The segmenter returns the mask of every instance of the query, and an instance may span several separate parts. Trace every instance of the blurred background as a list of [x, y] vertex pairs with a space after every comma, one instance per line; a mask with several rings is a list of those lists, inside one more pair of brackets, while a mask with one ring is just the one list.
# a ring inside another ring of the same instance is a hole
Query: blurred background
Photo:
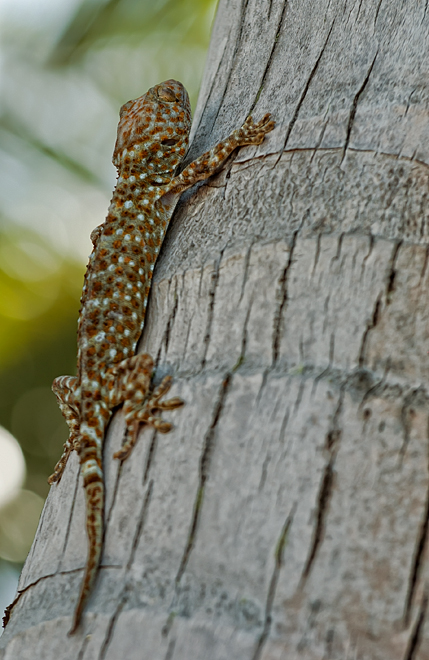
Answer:
[[89, 239], [90, 231], [104, 220], [116, 177], [111, 161], [120, 106], [164, 79], [174, 78], [184, 82], [195, 108], [217, 0], [0, 0], [0, 611], [13, 600], [19, 573], [31, 544], [48, 490], [47, 479], [60, 455], [68, 432], [50, 388], [55, 376], [75, 373], [77, 313], [86, 262], [92, 246]]

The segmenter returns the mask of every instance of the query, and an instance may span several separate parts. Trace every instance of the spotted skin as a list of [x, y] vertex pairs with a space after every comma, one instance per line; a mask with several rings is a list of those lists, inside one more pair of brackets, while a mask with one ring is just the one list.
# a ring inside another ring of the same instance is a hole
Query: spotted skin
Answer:
[[172, 427], [159, 416], [163, 410], [172, 410], [184, 404], [179, 398], [163, 400], [171, 385], [171, 378], [167, 375], [156, 389], [152, 389], [153, 359], [147, 354], [134, 355], [144, 323], [153, 270], [169, 221], [181, 192], [215, 173], [237, 147], [261, 143], [274, 124], [268, 114], [257, 124], [249, 117], [240, 129], [185, 168], [179, 175], [175, 173], [187, 150], [191, 119], [191, 112], [188, 94], [182, 84], [174, 80], [168, 80], [150, 89], [145, 95], [122, 106], [113, 160], [118, 172], [117, 182], [105, 222], [93, 230], [91, 237], [94, 246], [85, 275], [78, 326], [78, 354], [77, 377], [63, 376], [55, 379], [53, 389], [70, 431], [63, 453], [49, 481], [52, 485], [60, 480], [71, 451], [78, 451], [85, 492], [88, 554], [83, 580], [70, 634], [78, 628], [85, 605], [95, 579], [101, 555], [103, 530], [104, 486], [102, 467], [102, 448], [106, 429], [114, 408], [122, 404], [128, 433], [124, 445], [114, 456], [121, 461], [127, 458], [135, 444], [140, 425], [150, 426], [165, 434]]

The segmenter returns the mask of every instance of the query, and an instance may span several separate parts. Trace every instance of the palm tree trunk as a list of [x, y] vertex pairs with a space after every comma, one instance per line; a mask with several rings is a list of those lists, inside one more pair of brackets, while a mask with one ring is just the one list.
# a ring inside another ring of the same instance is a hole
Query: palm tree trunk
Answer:
[[173, 394], [184, 398], [187, 406], [168, 415], [176, 428], [166, 437], [143, 432], [131, 457], [121, 465], [111, 457], [122, 441], [123, 423], [119, 412], [111, 424], [105, 448], [107, 530], [102, 567], [79, 634], [66, 638], [86, 556], [83, 490], [78, 478], [77, 457], [73, 457], [59, 486], [52, 488], [20, 582], [20, 591], [1, 642], [0, 658], [171, 660], [423, 660], [428, 657], [429, 395], [429, 222], [427, 205], [429, 161], [429, 10], [427, 1], [379, 0], [220, 0], [194, 125], [190, 161], [242, 123], [250, 112], [257, 119], [270, 111], [278, 124], [260, 147], [241, 149], [218, 176], [183, 196], [157, 264], [145, 332], [139, 349], [157, 357], [157, 375], [174, 374]]

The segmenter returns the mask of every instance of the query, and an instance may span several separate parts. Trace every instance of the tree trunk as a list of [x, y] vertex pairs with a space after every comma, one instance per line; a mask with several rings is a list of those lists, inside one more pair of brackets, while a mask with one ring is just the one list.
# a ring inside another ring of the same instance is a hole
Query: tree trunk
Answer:
[[122, 466], [111, 457], [122, 441], [123, 425], [120, 411], [111, 423], [105, 448], [107, 530], [102, 566], [79, 633], [67, 638], [86, 555], [82, 488], [74, 455], [60, 484], [50, 492], [1, 644], [1, 659], [156, 660], [423, 660], [429, 657], [428, 576], [429, 477], [428, 473], [429, 327], [429, 214], [427, 209], [429, 152], [429, 9], [427, 0], [271, 0], [220, 0], [196, 116], [190, 161], [242, 123], [250, 112], [256, 119], [271, 111], [278, 125], [259, 148], [244, 148], [216, 178], [186, 194], [178, 208], [157, 265], [146, 327], [140, 349], [157, 357], [157, 374], [174, 374], [173, 394], [184, 398], [187, 406], [169, 415], [175, 430], [163, 437], [144, 430], [132, 455]]

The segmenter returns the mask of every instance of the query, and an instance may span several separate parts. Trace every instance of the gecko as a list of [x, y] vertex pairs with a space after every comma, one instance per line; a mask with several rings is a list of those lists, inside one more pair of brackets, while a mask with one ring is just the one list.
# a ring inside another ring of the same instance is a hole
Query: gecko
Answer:
[[123, 446], [113, 457], [123, 462], [129, 455], [136, 442], [140, 427], [151, 427], [162, 433], [170, 432], [172, 425], [161, 418], [162, 412], [179, 408], [184, 402], [178, 398], [164, 399], [172, 384], [171, 376], [165, 376], [156, 388], [153, 384], [154, 361], [149, 354], [136, 354], [136, 348], [143, 329], [153, 271], [171, 216], [182, 192], [217, 172], [236, 148], [261, 143], [275, 125], [268, 113], [257, 123], [250, 117], [226, 139], [177, 173], [187, 151], [191, 124], [191, 108], [187, 91], [181, 83], [171, 79], [154, 86], [143, 96], [125, 103], [121, 108], [113, 159], [118, 175], [106, 220], [91, 232], [93, 250], [85, 273], [78, 324], [77, 376], [62, 376], [55, 379], [52, 388], [69, 429], [69, 436], [49, 481], [51, 485], [59, 482], [72, 450], [78, 453], [85, 496], [86, 528], [88, 543], [83, 579], [69, 634], [76, 633], [95, 580], [102, 553], [104, 505], [104, 484], [102, 462], [104, 438], [113, 410], [122, 404], [126, 428]]

